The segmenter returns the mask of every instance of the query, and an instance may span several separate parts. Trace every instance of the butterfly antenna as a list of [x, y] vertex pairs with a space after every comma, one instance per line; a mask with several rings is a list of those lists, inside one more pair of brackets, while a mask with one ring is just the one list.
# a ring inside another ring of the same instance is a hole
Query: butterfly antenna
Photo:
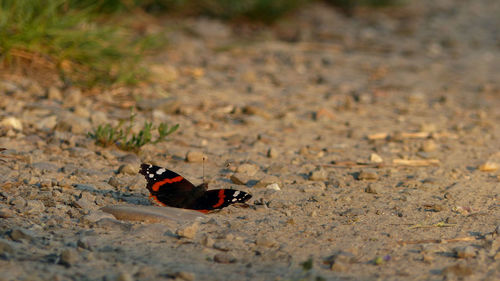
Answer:
[[205, 157], [203, 154], [202, 161], [202, 177], [203, 183], [205, 183], [204, 176], [204, 167]]

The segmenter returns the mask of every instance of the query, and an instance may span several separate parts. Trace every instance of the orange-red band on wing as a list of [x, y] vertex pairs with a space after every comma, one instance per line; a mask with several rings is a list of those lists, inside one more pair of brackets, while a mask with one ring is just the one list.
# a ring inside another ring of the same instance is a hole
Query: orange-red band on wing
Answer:
[[178, 177], [171, 178], [167, 178], [161, 181], [157, 182], [154, 185], [153, 183], [152, 190], [154, 191], [158, 191], [160, 187], [164, 184], [169, 183], [179, 182], [183, 180], [183, 177], [181, 176], [176, 176]]
[[219, 200], [216, 204], [211, 207], [216, 208], [222, 205], [224, 202], [225, 197], [226, 197], [224, 193], [224, 189], [221, 189], [218, 194]]

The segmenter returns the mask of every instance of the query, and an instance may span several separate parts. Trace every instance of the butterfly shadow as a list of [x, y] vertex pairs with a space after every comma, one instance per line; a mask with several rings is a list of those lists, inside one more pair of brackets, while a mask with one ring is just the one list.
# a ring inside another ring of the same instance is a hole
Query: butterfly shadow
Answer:
[[78, 190], [88, 192], [94, 195], [109, 196], [119, 201], [120, 201], [135, 205], [144, 205], [148, 206], [152, 205], [148, 197], [141, 193], [124, 192], [112, 190], [104, 190], [98, 189], [93, 186], [89, 184], [74, 184], [73, 187]]

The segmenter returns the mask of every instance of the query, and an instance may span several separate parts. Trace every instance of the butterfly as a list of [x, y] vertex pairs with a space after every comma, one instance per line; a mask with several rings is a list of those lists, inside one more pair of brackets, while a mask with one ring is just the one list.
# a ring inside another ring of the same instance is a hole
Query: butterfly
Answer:
[[180, 208], [191, 209], [206, 213], [213, 210], [221, 209], [235, 203], [244, 203], [249, 200], [252, 196], [246, 192], [230, 189], [222, 189], [208, 190], [208, 183], [203, 183], [196, 186], [178, 174], [165, 168], [148, 164], [142, 164], [139, 173], [145, 176], [147, 183], [147, 188], [150, 193], [150, 198], [160, 205]]

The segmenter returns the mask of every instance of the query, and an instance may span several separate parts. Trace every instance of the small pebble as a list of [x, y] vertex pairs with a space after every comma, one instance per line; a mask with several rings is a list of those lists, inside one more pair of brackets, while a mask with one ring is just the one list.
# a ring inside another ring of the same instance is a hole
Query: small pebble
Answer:
[[358, 180], [377, 180], [379, 177], [377, 173], [376, 172], [362, 171], [361, 171], [358, 176]]
[[486, 172], [492, 172], [498, 170], [499, 166], [498, 164], [494, 162], [489, 162], [489, 161], [482, 164], [477, 168], [481, 171]]
[[350, 217], [364, 215], [365, 213], [365, 211], [363, 209], [359, 208], [351, 208], [341, 213], [341, 215]]
[[267, 185], [265, 188], [267, 189], [274, 190], [278, 191], [281, 190], [281, 189], [277, 183], [272, 183], [274, 184]]
[[123, 180], [117, 177], [113, 176], [108, 180], [108, 184], [116, 188], [120, 188], [127, 185]]
[[279, 188], [280, 182], [280, 181], [278, 177], [270, 175], [266, 175], [266, 176], [258, 181], [254, 186], [256, 188], [262, 188], [267, 187], [272, 184], [277, 184]]
[[25, 209], [25, 213], [32, 214], [38, 214], [42, 213], [45, 209], [45, 206], [43, 202], [39, 200], [27, 200]]
[[141, 164], [141, 160], [137, 155], [133, 154], [127, 154], [127, 155], [119, 157], [118, 161], [129, 164], [135, 164], [139, 166]]
[[47, 98], [50, 100], [54, 100], [61, 101], [63, 98], [62, 94], [59, 88], [58, 88], [54, 86], [50, 86], [47, 93]]
[[298, 154], [304, 156], [308, 156], [310, 155], [308, 147], [304, 146], [300, 148], [298, 153], [300, 153]]
[[272, 147], [273, 148], [269, 148], [267, 152], [267, 157], [272, 158], [277, 158], [279, 156], [279, 152], [276, 150], [278, 149], [276, 149]]
[[193, 239], [196, 235], [198, 228], [199, 224], [198, 223], [194, 223], [187, 226], [184, 226], [178, 229], [177, 229], [176, 233], [181, 237], [187, 238], [189, 239]]
[[78, 254], [75, 249], [66, 249], [61, 252], [60, 257], [59, 263], [67, 267], [70, 267], [75, 264], [78, 260], [79, 259]]
[[0, 127], [4, 127], [9, 129], [13, 129], [18, 131], [22, 131], [23, 127], [21, 120], [15, 117], [7, 117], [0, 121]]
[[180, 271], [173, 274], [172, 275], [175, 279], [176, 280], [191, 281], [195, 280], [195, 276], [196, 277], [194, 273], [184, 271]]
[[314, 171], [312, 171], [309, 177], [309, 180], [314, 181], [324, 181], [328, 179], [328, 172], [321, 168]]
[[424, 253], [422, 256], [422, 261], [426, 263], [431, 263], [433, 262], [435, 258], [432, 255], [428, 253]]
[[375, 194], [379, 194], [380, 192], [380, 185], [378, 184], [370, 184], [365, 188], [365, 192], [368, 193]]
[[10, 254], [12, 254], [14, 251], [15, 247], [15, 243], [12, 242], [8, 240], [1, 238], [0, 239], [0, 256], [4, 256], [5, 253]]
[[276, 241], [273, 240], [265, 237], [260, 237], [256, 239], [255, 244], [258, 246], [269, 247], [267, 248], [275, 246], [277, 244]]
[[345, 271], [342, 269], [344, 269], [350, 264], [352, 264], [357, 262], [355, 255], [349, 252], [341, 251], [340, 251], [335, 254], [325, 259], [324, 262], [326, 264], [330, 264], [332, 270], [337, 271]]
[[84, 158], [89, 158], [95, 155], [94, 151], [88, 149], [83, 147], [71, 147], [66, 150], [69, 152], [70, 156], [77, 158], [86, 159]]
[[427, 179], [426, 177], [423, 181], [422, 179], [422, 183], [425, 183], [434, 184], [438, 182], [438, 179], [437, 178], [429, 177]]
[[131, 274], [130, 274], [126, 272], [122, 272], [120, 273], [119, 273], [115, 280], [118, 281], [134, 281], [134, 279]]
[[239, 173], [247, 174], [247, 175], [251, 176], [255, 175], [258, 172], [259, 168], [255, 165], [246, 163], [237, 167], [236, 172]]
[[91, 237], [81, 237], [77, 242], [77, 246], [83, 249], [84, 249], [91, 251], [95, 249], [93, 248], [96, 248], [97, 241], [97, 237], [95, 235], [94, 237], [90, 236]]
[[9, 203], [15, 207], [17, 209], [21, 209], [25, 207], [27, 203], [25, 199], [19, 196], [15, 197], [9, 202]]
[[442, 274], [445, 275], [452, 274], [458, 277], [462, 277], [462, 278], [470, 275], [474, 272], [473, 271], [472, 267], [468, 266], [464, 263], [457, 263], [457, 264], [449, 266], [443, 269]]
[[31, 164], [32, 168], [35, 169], [36, 169], [42, 172], [56, 172], [59, 170], [58, 166], [52, 163], [48, 162], [38, 162]]
[[73, 107], [78, 106], [82, 104], [82, 94], [80, 89], [75, 87], [68, 89], [64, 94], [64, 99], [63, 101], [65, 106], [69, 107]]
[[60, 116], [58, 122], [56, 126], [56, 130], [63, 132], [67, 132], [68, 131], [74, 134], [85, 134], [92, 130], [92, 127], [89, 121], [85, 118], [79, 117], [74, 114], [70, 114], [68, 113]]
[[119, 167], [118, 172], [122, 174], [136, 175], [138, 173], [139, 169], [138, 165], [134, 164], [124, 164]]
[[74, 202], [74, 205], [79, 208], [85, 210], [92, 210], [97, 208], [97, 207], [94, 202], [89, 200], [90, 199], [84, 198], [79, 198], [78, 200]]
[[207, 157], [203, 152], [197, 151], [188, 151], [186, 155], [186, 160], [187, 162], [196, 163], [200, 163], [204, 161], [207, 161]]
[[334, 113], [331, 111], [325, 108], [322, 108], [313, 113], [313, 119], [316, 121], [330, 121], [335, 119], [336, 118]]
[[382, 163], [383, 161], [382, 157], [375, 153], [372, 153], [370, 156], [370, 162], [373, 163]]
[[13, 211], [8, 208], [2, 207], [0, 209], [0, 218], [10, 218], [15, 216], [13, 215], [15, 215]]
[[88, 109], [82, 106], [76, 106], [73, 112], [76, 116], [84, 118], [88, 118], [92, 116], [92, 115]]
[[236, 258], [231, 255], [232, 254], [226, 253], [219, 253], [214, 256], [214, 261], [218, 263], [228, 264], [230, 263], [234, 263], [236, 262]]
[[106, 113], [101, 111], [93, 111], [91, 115], [90, 116], [91, 123], [95, 126], [102, 125], [109, 123], [109, 120]]
[[201, 244], [205, 246], [206, 247], [210, 247], [210, 248], [214, 246], [215, 242], [215, 240], [211, 237], [210, 236], [205, 234], [201, 240]]
[[114, 154], [107, 150], [104, 150], [99, 153], [107, 160], [112, 161], [116, 159], [116, 156]]
[[228, 251], [231, 249], [231, 244], [227, 241], [219, 241], [214, 243], [213, 248], [218, 250], [227, 252]]
[[307, 193], [318, 193], [322, 192], [326, 189], [326, 185], [322, 182], [310, 182], [310, 183], [305, 186], [306, 187], [301, 188], [301, 191]]
[[250, 115], [255, 115], [263, 118], [264, 119], [269, 120], [273, 118], [272, 114], [271, 114], [266, 111], [265, 111], [259, 107], [250, 105], [243, 107], [243, 113]]
[[11, 238], [13, 240], [17, 242], [25, 241], [29, 241], [33, 240], [35, 236], [34, 235], [31, 231], [25, 229], [15, 228], [10, 231], [9, 235]]
[[430, 123], [422, 123], [424, 124], [420, 124], [420, 131], [422, 132], [426, 132], [431, 133], [436, 131], [437, 129], [437, 128], [436, 124]]
[[438, 204], [428, 204], [424, 205], [425, 210], [435, 212], [440, 212], [445, 208], [442, 205]]
[[236, 173], [230, 176], [230, 180], [235, 184], [240, 185], [245, 185], [249, 182], [251, 178], [249, 175], [242, 173]]
[[420, 148], [421, 151], [426, 152], [432, 152], [436, 150], [437, 149], [437, 145], [435, 141], [431, 139], [428, 139], [423, 142]]
[[454, 252], [456, 257], [459, 258], [469, 258], [474, 257], [476, 256], [476, 252], [474, 247], [469, 245], [470, 246], [466, 246], [458, 247], [454, 248]]
[[39, 130], [48, 131], [52, 130], [56, 127], [57, 123], [57, 117], [56, 115], [52, 115], [41, 119], [36, 123], [33, 125]]
[[451, 224], [457, 224], [458, 222], [456, 218], [452, 217], [447, 217], [445, 220], [446, 223]]

